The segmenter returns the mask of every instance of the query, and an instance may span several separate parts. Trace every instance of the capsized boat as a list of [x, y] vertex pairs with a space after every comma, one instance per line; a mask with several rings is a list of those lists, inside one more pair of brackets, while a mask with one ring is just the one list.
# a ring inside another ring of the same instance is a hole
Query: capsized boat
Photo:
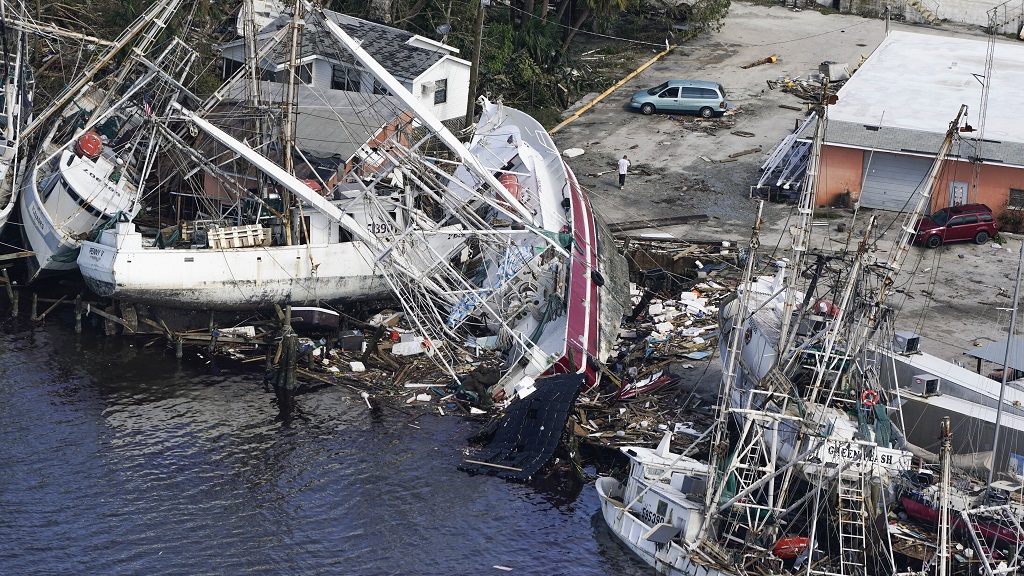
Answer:
[[[180, 0], [163, 0], [155, 3], [98, 56], [94, 65], [68, 86], [63, 93], [26, 128], [26, 132], [47, 128], [26, 171], [20, 206], [25, 241], [34, 253], [29, 262], [28, 282], [44, 274], [75, 269], [80, 242], [123, 215], [133, 215], [141, 209], [140, 200], [148, 173], [163, 143], [152, 119], [166, 112], [170, 103], [188, 95], [187, 87], [195, 77], [191, 68], [198, 55], [184, 41], [174, 38], [153, 55], [160, 34], [180, 6]], [[107, 68], [113, 58], [130, 45], [126, 58], [113, 71]], [[110, 72], [100, 80], [100, 72], [106, 69]]]

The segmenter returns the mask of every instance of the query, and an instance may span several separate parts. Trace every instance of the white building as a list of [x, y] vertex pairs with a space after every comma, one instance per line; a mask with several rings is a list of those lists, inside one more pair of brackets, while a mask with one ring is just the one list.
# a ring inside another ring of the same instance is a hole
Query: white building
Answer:
[[[471, 62], [456, 57], [458, 50], [442, 43], [408, 32], [334, 12], [324, 11], [328, 16], [354, 38], [362, 42], [362, 47], [408, 89], [442, 121], [465, 118], [467, 109]], [[380, 94], [386, 92], [370, 74], [335, 52], [332, 43], [317, 42], [312, 31], [304, 29], [299, 58], [299, 76], [302, 81], [318, 88]], [[240, 39], [221, 46], [222, 74], [224, 80], [241, 67], [244, 59], [244, 42]], [[263, 79], [283, 81], [287, 62], [286, 48], [282, 47], [266, 58], [275, 65], [264, 68]], [[290, 22], [290, 16], [285, 13], [260, 30], [261, 42]]]

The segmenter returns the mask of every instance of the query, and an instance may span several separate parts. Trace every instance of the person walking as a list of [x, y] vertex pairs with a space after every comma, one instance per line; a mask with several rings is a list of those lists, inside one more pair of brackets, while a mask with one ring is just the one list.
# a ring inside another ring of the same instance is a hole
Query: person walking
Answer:
[[619, 184], [620, 190], [624, 188], [624, 185], [628, 169], [631, 163], [628, 159], [627, 155], [623, 155], [622, 159], [618, 160], [618, 172]]

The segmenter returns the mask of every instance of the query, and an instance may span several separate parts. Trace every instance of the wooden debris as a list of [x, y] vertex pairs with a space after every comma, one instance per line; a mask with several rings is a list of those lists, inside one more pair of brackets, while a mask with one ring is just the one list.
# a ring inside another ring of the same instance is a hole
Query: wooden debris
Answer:
[[757, 153], [762, 151], [760, 147], [749, 149], [734, 153], [729, 155], [729, 158], [736, 158], [753, 153]]

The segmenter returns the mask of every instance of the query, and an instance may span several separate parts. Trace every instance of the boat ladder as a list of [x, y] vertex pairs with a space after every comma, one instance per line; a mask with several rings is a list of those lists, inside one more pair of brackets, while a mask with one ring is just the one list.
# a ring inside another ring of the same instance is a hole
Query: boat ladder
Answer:
[[865, 574], [865, 551], [867, 546], [865, 526], [868, 516], [865, 506], [865, 481], [864, 468], [859, 466], [854, 470], [838, 474], [837, 488], [838, 492], [839, 535], [841, 556], [840, 557], [841, 574], [848, 575]]

